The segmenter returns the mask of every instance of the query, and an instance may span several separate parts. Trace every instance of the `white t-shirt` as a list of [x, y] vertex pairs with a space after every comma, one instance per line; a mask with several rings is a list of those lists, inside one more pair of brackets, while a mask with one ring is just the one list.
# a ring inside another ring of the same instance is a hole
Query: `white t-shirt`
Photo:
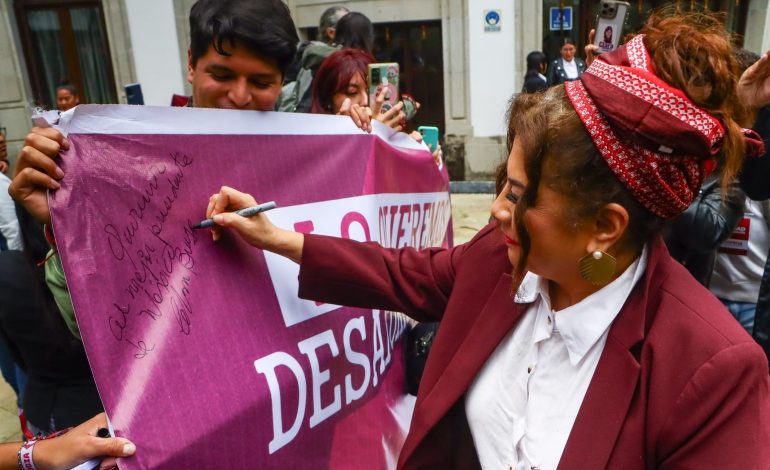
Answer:
[[760, 283], [764, 272], [765, 264], [770, 246], [770, 231], [766, 217], [762, 210], [763, 203], [752, 200], [746, 199], [744, 216], [731, 236], [720, 247], [717, 254], [715, 265], [709, 288], [719, 298], [737, 302], [756, 303], [758, 299]]
[[556, 469], [577, 415], [604, 348], [610, 327], [638, 280], [643, 276], [647, 261], [647, 248], [615, 281], [576, 304], [557, 312], [552, 312], [547, 282], [529, 272], [516, 295], [517, 302], [532, 303], [516, 326], [494, 351], [469, 388], [465, 405], [467, 418], [479, 460], [483, 469], [548, 470]]
[[11, 181], [5, 174], [0, 173], [0, 231], [7, 244], [7, 249], [12, 250], [23, 250], [23, 245], [18, 220], [16, 216], [15, 208], [13, 200], [8, 193], [8, 189]]

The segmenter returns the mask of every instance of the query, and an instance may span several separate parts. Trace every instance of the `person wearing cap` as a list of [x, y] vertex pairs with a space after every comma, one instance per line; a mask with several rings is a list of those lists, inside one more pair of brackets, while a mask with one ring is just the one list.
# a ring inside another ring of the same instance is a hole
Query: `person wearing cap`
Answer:
[[398, 460], [398, 468], [633, 469], [701, 468], [770, 469], [770, 379], [762, 350], [712, 295], [669, 255], [660, 237], [663, 225], [689, 207], [702, 181], [718, 160], [726, 181], [734, 178], [747, 147], [743, 131], [732, 118], [737, 111], [735, 64], [729, 38], [720, 21], [708, 16], [652, 16], [640, 35], [618, 49], [597, 58], [580, 79], [538, 94], [521, 94], [513, 99], [509, 116], [509, 153], [502, 190], [490, 210], [496, 221], [480, 231], [470, 242], [450, 249], [386, 249], [378, 245], [277, 229], [264, 215], [244, 219], [231, 212], [257, 203], [252, 197], [225, 186], [208, 201], [207, 216], [214, 218], [213, 240], [222, 240], [222, 230], [233, 230], [255, 247], [278, 253], [300, 263], [299, 297], [330, 303], [402, 311], [420, 321], [442, 321], [422, 378], [409, 433]]

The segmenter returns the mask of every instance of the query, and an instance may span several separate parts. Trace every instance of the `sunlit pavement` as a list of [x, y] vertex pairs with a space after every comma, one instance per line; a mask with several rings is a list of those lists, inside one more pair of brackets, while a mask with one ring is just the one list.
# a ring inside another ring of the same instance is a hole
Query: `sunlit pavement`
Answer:
[[490, 208], [494, 198], [493, 194], [451, 194], [454, 241], [455, 245], [462, 243], [469, 240], [482, 228], [488, 223], [490, 215]]
[[12, 442], [21, 440], [21, 434], [16, 401], [16, 395], [12, 388], [0, 377], [0, 442]]

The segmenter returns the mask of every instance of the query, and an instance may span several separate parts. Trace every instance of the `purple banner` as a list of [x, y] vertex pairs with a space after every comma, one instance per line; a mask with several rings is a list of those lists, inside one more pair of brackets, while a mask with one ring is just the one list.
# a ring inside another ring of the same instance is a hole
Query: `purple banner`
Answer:
[[346, 118], [207, 110], [114, 106], [82, 106], [64, 118], [63, 130], [69, 132], [70, 150], [62, 155], [61, 165], [66, 174], [61, 189], [51, 195], [53, 226], [82, 336], [102, 401], [118, 435], [128, 437], [138, 445], [137, 456], [119, 462], [124, 469], [241, 468], [393, 468], [407, 431], [414, 398], [404, 394], [404, 334], [411, 322], [399, 313], [348, 308], [297, 299], [297, 265], [249, 246], [230, 234], [214, 244], [208, 232], [188, 228], [203, 218], [208, 197], [225, 184], [254, 195], [258, 201], [276, 200], [278, 208], [268, 214], [275, 224], [300, 231], [379, 241], [388, 246], [434, 246], [451, 244], [448, 179], [425, 148], [377, 125], [375, 135], [360, 133]]

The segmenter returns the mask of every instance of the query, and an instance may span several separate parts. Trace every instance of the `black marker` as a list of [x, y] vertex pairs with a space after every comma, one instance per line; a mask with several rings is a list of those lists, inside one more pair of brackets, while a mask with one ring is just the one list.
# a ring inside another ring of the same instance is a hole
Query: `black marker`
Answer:
[[[257, 214], [263, 212], [276, 208], [276, 203], [273, 201], [271, 201], [266, 203], [238, 210], [234, 212], [234, 213], [243, 217], [249, 217]], [[192, 228], [195, 229], [207, 228], [214, 225], [214, 222], [212, 218], [210, 218], [193, 225]]]

